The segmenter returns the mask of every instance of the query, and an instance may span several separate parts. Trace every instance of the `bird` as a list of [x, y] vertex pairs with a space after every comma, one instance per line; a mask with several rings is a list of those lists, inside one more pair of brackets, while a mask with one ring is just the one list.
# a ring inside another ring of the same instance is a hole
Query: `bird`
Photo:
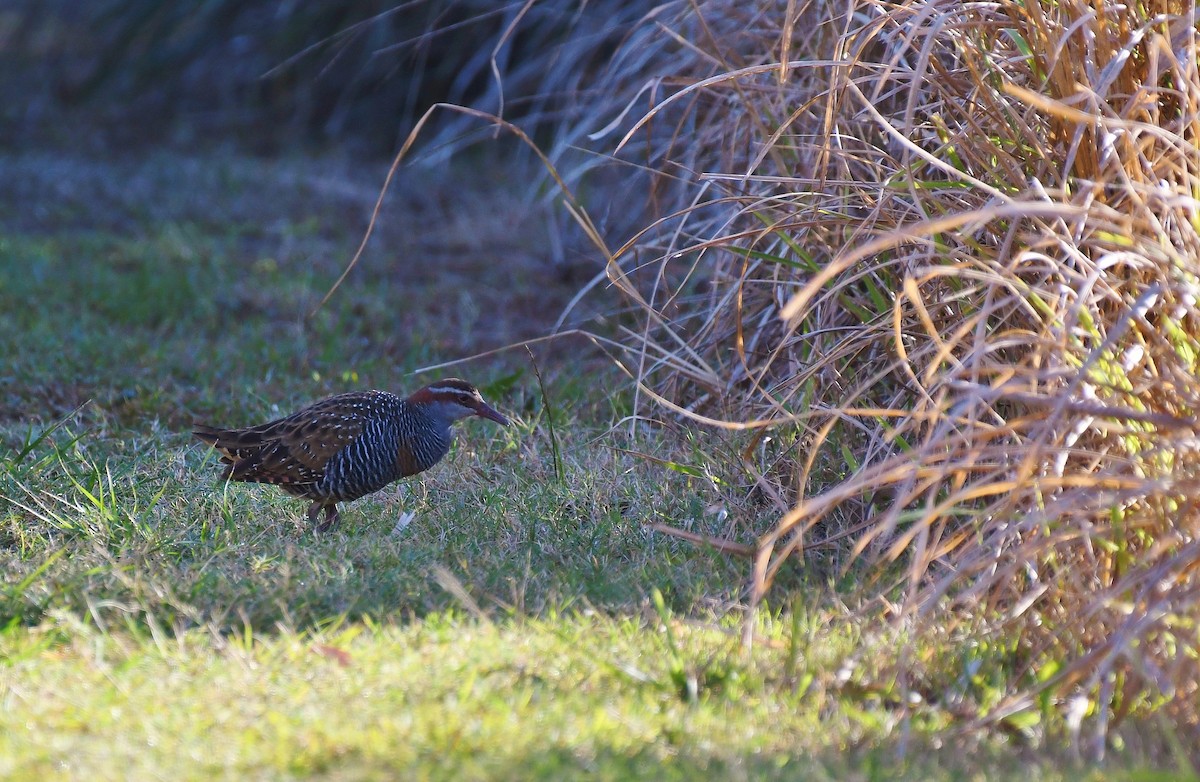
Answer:
[[[340, 521], [338, 503], [349, 502], [379, 490], [397, 480], [429, 470], [448, 453], [452, 440], [451, 424], [473, 415], [507, 426], [510, 420], [486, 403], [476, 387], [459, 378], [447, 378], [424, 387], [405, 398], [382, 390], [350, 392], [328, 397], [283, 418], [247, 428], [223, 429], [195, 423], [192, 434], [218, 451], [225, 466], [222, 480], [274, 484], [289, 494], [312, 501], [306, 516], [319, 533], [334, 529]], [[324, 510], [324, 520], [318, 524], [317, 517]]]

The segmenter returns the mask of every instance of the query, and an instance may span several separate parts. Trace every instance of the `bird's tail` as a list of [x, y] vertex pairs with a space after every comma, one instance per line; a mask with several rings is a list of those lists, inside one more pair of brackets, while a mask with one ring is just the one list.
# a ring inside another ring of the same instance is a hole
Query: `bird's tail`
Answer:
[[213, 447], [221, 456], [221, 462], [228, 465], [222, 477], [229, 478], [235, 463], [252, 455], [260, 449], [264, 443], [262, 433], [252, 430], [226, 430], [195, 423], [192, 433], [195, 437]]

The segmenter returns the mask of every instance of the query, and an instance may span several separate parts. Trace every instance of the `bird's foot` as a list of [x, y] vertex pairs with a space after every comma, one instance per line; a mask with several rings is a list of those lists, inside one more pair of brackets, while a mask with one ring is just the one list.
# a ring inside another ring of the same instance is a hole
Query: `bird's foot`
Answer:
[[[338, 526], [340, 519], [340, 514], [335, 505], [325, 506], [325, 517], [324, 521], [316, 525], [316, 533], [325, 533], [333, 530]], [[315, 522], [316, 513], [310, 512], [310, 518]]]

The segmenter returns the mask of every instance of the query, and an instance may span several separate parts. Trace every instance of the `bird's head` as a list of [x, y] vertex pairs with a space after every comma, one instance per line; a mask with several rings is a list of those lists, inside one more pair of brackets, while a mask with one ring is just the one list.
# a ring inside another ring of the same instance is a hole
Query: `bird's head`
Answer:
[[466, 381], [455, 378], [447, 378], [431, 384], [415, 392], [408, 397], [408, 402], [424, 409], [432, 414], [445, 420], [449, 423], [474, 415], [489, 419], [507, 427], [509, 421], [506, 417], [486, 403], [477, 389]]

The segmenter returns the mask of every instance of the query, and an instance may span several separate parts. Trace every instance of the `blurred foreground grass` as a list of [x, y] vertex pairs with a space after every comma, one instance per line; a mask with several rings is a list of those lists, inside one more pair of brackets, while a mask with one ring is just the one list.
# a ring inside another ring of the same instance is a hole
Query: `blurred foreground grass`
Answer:
[[[881, 705], [834, 698], [782, 678], [790, 648], [779, 623], [764, 627], [764, 642], [749, 661], [741, 657], [725, 627], [673, 620], [669, 636], [636, 616], [620, 618], [589, 612], [549, 613], [539, 618], [508, 617], [491, 624], [444, 612], [406, 625], [357, 622], [301, 633], [283, 630], [229, 634], [102, 633], [76, 618], [0, 637], [5, 708], [0, 719], [0, 775], [21, 779], [274, 778], [605, 779], [990, 779], [1032, 774], [1032, 779], [1110, 778], [1028, 763], [992, 746], [937, 754], [917, 735], [904, 762], [878, 740], [896, 726]], [[816, 669], [835, 666], [854, 640], [825, 638], [803, 663]], [[689, 698], [686, 682], [698, 678], [695, 695]]]

